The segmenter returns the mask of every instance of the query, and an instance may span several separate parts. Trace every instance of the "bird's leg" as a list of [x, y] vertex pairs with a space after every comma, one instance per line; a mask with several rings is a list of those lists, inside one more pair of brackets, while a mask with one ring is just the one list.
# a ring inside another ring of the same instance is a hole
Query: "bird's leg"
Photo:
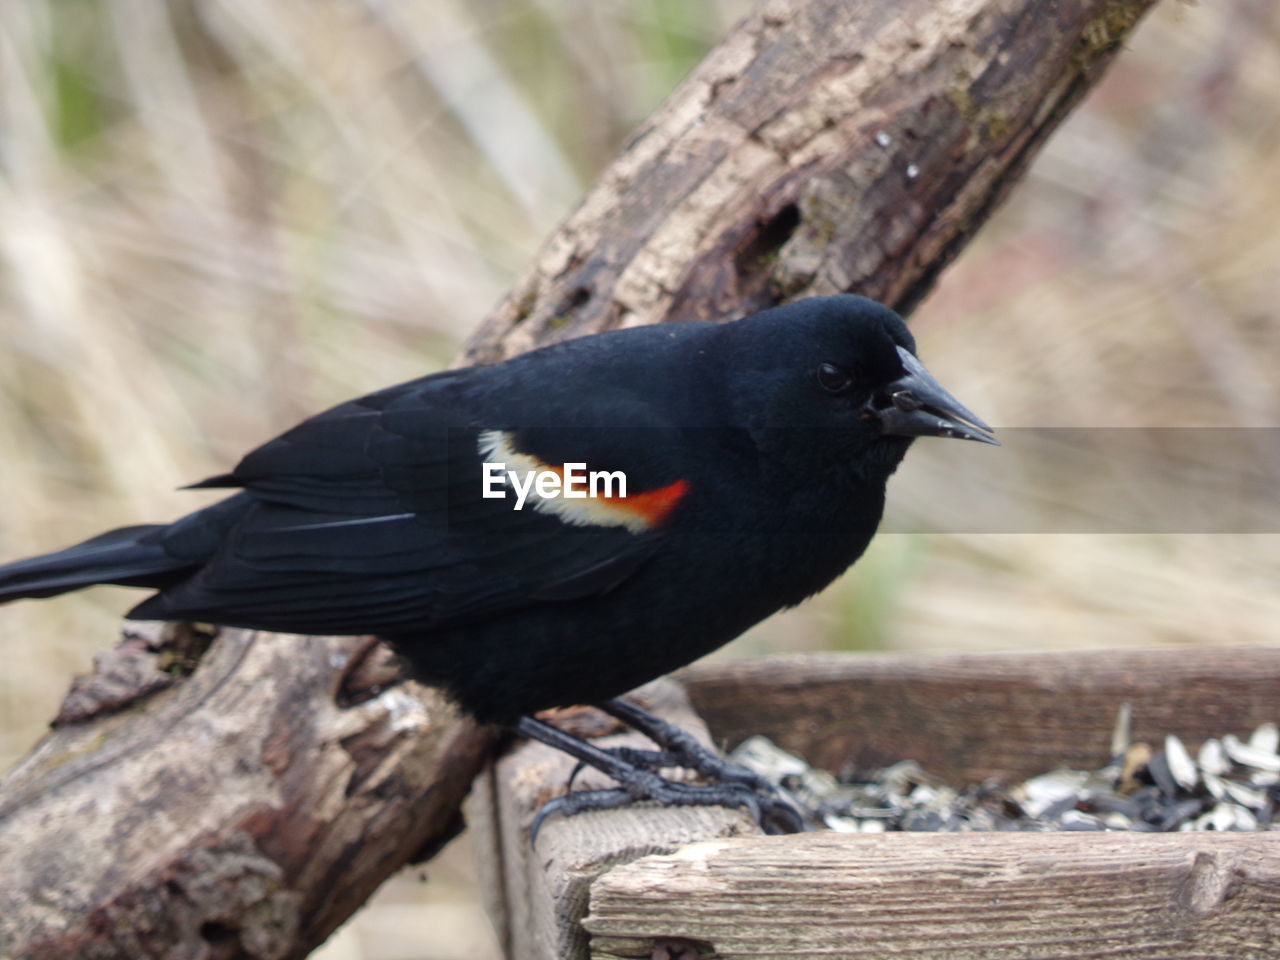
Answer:
[[717, 805], [746, 807], [765, 832], [774, 834], [804, 829], [788, 804], [783, 811], [775, 808], [780, 802], [763, 796], [742, 783], [721, 783], [706, 785], [693, 785], [669, 781], [653, 772], [532, 717], [522, 717], [515, 726], [520, 734], [558, 749], [607, 774], [621, 784], [620, 788], [576, 792], [557, 798], [544, 805], [535, 817], [531, 832], [534, 838], [546, 817], [558, 811], [568, 816], [588, 810], [613, 808], [637, 799], [651, 799], [663, 805]]
[[761, 793], [776, 797], [776, 786], [766, 779], [742, 766], [730, 762], [705, 746], [687, 731], [621, 698], [615, 698], [598, 704], [598, 708], [643, 734], [664, 749], [660, 752], [653, 752], [653, 756], [661, 758], [663, 766], [682, 766], [722, 782], [742, 783]]
[[722, 783], [744, 784], [760, 795], [766, 818], [773, 822], [781, 833], [802, 832], [806, 829], [802, 817], [769, 780], [742, 766], [729, 762], [713, 750], [706, 747], [689, 732], [622, 698], [614, 698], [597, 705], [600, 709], [650, 738], [664, 749], [652, 755], [663, 757], [663, 765], [670, 765], [670, 758], [674, 758], [676, 763]]
[[[663, 805], [717, 805], [746, 807], [767, 834], [803, 831], [803, 825], [793, 808], [773, 794], [764, 795], [742, 782], [725, 782], [706, 785], [695, 785], [673, 782], [611, 750], [603, 749], [532, 717], [521, 717], [515, 728], [520, 734], [560, 750], [615, 779], [621, 786], [614, 789], [582, 791], [565, 795], [545, 804], [536, 815], [531, 830], [533, 839], [547, 816], [558, 811], [568, 816], [589, 810], [614, 808], [636, 799], [651, 799]], [[633, 757], [662, 756], [656, 751], [638, 751]]]
[[[625, 762], [656, 772], [664, 768], [670, 768], [684, 765], [678, 755], [669, 751], [658, 751], [627, 747], [611, 747], [602, 749]], [[566, 784], [566, 789], [571, 789], [577, 777], [588, 764], [580, 759], [571, 772]]]

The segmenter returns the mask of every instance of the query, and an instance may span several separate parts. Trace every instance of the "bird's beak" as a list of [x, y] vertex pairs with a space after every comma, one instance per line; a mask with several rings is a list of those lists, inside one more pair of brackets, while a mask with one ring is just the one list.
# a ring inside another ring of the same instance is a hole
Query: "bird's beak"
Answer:
[[970, 411], [945, 389], [909, 351], [900, 346], [897, 350], [906, 373], [870, 399], [864, 409], [864, 417], [879, 420], [885, 435], [950, 437], [1000, 445], [993, 435], [993, 429]]

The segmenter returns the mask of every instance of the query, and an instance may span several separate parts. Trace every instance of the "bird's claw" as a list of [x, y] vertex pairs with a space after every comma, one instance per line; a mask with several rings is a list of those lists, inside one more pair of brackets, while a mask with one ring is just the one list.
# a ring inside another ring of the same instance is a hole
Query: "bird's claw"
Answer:
[[651, 800], [663, 806], [743, 806], [768, 835], [798, 831], [789, 828], [784, 812], [790, 812], [798, 825], [798, 816], [783, 802], [762, 797], [739, 784], [720, 784], [696, 785], [660, 780], [658, 784], [648, 783], [642, 791], [623, 787], [580, 791], [566, 794], [547, 802], [537, 812], [530, 828], [531, 843], [535, 844], [542, 825], [551, 814], [558, 813], [568, 818], [584, 812], [612, 809], [640, 800]]
[[[579, 761], [569, 778], [569, 788], [584, 765], [598, 769], [618, 782], [619, 787], [567, 793], [543, 805], [536, 814], [530, 831], [534, 840], [548, 816], [557, 812], [568, 817], [591, 810], [612, 809], [636, 800], [652, 800], [663, 805], [716, 805], [745, 807], [767, 835], [805, 831], [806, 827], [799, 813], [781, 796], [775, 786], [753, 772], [724, 760], [685, 731], [624, 701], [614, 700], [602, 705], [604, 709], [654, 741], [661, 749], [656, 750], [627, 747], [602, 748], [528, 716], [521, 719], [516, 727], [521, 733], [570, 754]], [[659, 769], [682, 766], [718, 781], [710, 784], [691, 784], [672, 781], [660, 776]]]
[[542, 825], [549, 816], [558, 812], [567, 818], [588, 810], [597, 810], [610, 809], [625, 805], [635, 800], [636, 796], [624, 788], [610, 788], [569, 793], [548, 801], [538, 810], [530, 827], [530, 843], [535, 846]]

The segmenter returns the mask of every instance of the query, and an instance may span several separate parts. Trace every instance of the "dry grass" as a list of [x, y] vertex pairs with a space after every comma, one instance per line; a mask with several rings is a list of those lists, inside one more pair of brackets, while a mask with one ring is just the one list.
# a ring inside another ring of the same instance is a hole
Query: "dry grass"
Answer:
[[[0, 558], [30, 554], [116, 525], [177, 516], [200, 499], [175, 487], [226, 468], [244, 449], [325, 405], [441, 366], [628, 132], [748, 5], [744, 0], [700, 2], [277, 0], [17, 0], [0, 8]], [[1273, 313], [1280, 296], [1280, 14], [1265, 0], [1161, 6], [1102, 87], [1055, 138], [1028, 179], [912, 321], [931, 368], [969, 404], [999, 426], [1268, 426], [1280, 421], [1280, 331]], [[829, 646], [936, 648], [1271, 642], [1280, 619], [1280, 542], [1274, 534], [898, 534], [882, 537], [856, 571], [820, 600], [756, 628], [733, 652]], [[126, 592], [109, 589], [0, 609], [0, 768], [36, 738], [70, 675], [112, 640]], [[455, 881], [427, 885], [436, 937], [391, 942], [404, 883], [327, 948], [327, 960], [486, 956], [473, 905], [456, 897], [465, 870], [452, 861], [440, 868]], [[929, 486], [930, 454], [915, 454], [899, 479], [894, 515], [899, 526], [938, 526]]]

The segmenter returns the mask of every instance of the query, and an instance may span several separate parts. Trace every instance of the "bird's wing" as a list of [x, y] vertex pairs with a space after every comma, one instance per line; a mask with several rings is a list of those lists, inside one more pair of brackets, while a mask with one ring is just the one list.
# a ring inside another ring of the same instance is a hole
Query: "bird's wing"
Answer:
[[[500, 412], [493, 422], [455, 374], [444, 374], [353, 401], [311, 419], [246, 456], [233, 473], [200, 485], [244, 487], [253, 502], [241, 521], [224, 536], [220, 550], [194, 578], [140, 605], [134, 616], [205, 619], [231, 624], [308, 633], [394, 633], [462, 623], [532, 603], [568, 600], [610, 590], [634, 571], [662, 545], [662, 525], [653, 520], [671, 504], [635, 497], [630, 513], [625, 500], [613, 500], [600, 511], [566, 515], [528, 503], [517, 511], [512, 493], [501, 499], [482, 497], [483, 451], [494, 452], [495, 437], [506, 439], [511, 453], [521, 441], [521, 431]], [[593, 425], [560, 433], [545, 424], [556, 412], [543, 405], [538, 433], [558, 438], [563, 449], [589, 451], [603, 434]], [[679, 478], [674, 464], [647, 457], [635, 472], [647, 491], [666, 489], [668, 502]], [[629, 397], [606, 405], [609, 423], [642, 417], [650, 442], [663, 430], [648, 411], [638, 413]], [[517, 451], [536, 460], [537, 452]]]

